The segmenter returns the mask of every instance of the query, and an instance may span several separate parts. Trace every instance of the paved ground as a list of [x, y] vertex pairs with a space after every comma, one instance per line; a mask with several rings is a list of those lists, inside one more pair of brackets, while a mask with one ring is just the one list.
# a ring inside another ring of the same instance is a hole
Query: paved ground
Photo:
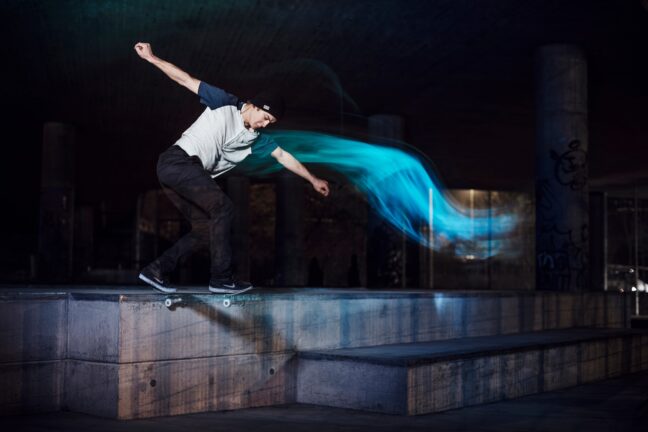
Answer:
[[413, 417], [404, 417], [306, 405], [295, 405], [215, 413], [209, 413], [131, 421], [119, 421], [63, 412], [40, 415], [2, 417], [0, 421], [3, 430], [38, 431], [148, 431], [155, 432], [188, 431], [196, 432], [205, 431], [296, 432], [343, 431], [347, 432], [366, 431], [380, 432], [387, 431], [512, 431], [519, 432], [526, 431], [595, 432], [610, 431], [619, 432], [648, 430], [648, 371], [621, 378], [533, 396], [437, 414]]

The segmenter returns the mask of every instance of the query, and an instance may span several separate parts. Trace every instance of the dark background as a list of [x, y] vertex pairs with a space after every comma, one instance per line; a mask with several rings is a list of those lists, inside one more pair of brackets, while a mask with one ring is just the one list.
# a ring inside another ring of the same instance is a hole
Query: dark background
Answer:
[[115, 212], [129, 212], [141, 192], [157, 186], [154, 169], [158, 154], [175, 141], [203, 110], [196, 97], [134, 54], [133, 46], [138, 40], [151, 43], [155, 54], [199, 78], [245, 98], [268, 86], [282, 87], [289, 104], [284, 128], [312, 129], [338, 133], [366, 132], [366, 118], [373, 114], [400, 114], [405, 120], [405, 139], [430, 157], [447, 186], [532, 191], [534, 176], [534, 53], [540, 45], [571, 42], [581, 46], [587, 54], [589, 73], [589, 172], [593, 183], [636, 181], [646, 177], [648, 74], [648, 4], [638, 0], [610, 0], [374, 1], [13, 1], [0, 3], [2, 44], [2, 218], [1, 229], [3, 265], [22, 265], [36, 248], [43, 122], [65, 122], [76, 126], [76, 204], [108, 207]]

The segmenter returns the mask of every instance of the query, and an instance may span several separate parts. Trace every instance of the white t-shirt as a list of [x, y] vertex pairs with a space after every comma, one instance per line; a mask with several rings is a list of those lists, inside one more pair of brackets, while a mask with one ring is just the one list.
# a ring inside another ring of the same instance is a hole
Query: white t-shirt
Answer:
[[175, 144], [182, 148], [190, 156], [197, 156], [205, 169], [213, 178], [233, 168], [253, 152], [263, 156], [268, 155], [277, 148], [276, 143], [270, 138], [246, 128], [240, 110], [243, 105], [239, 98], [207, 83], [200, 82], [198, 93], [201, 103], [208, 105], [205, 110], [191, 126], [186, 130]]

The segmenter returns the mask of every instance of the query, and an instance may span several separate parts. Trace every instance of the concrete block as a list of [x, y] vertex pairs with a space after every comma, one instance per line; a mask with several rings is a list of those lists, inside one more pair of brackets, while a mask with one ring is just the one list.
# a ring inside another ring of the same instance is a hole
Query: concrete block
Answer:
[[[518, 304], [519, 332], [527, 332], [534, 331], [535, 320], [535, 295], [524, 295], [519, 295], [512, 297], [517, 300]], [[503, 307], [502, 312], [505, 313], [508, 307]]]
[[501, 355], [502, 375], [502, 390], [503, 398], [510, 399], [532, 394], [538, 393], [540, 384], [542, 379], [540, 364], [541, 354], [538, 350]]
[[592, 341], [582, 342], [579, 347], [580, 351], [580, 377], [579, 381], [582, 383], [586, 383], [604, 379], [607, 374], [606, 368], [607, 358], [607, 341], [603, 340], [598, 341]]
[[557, 328], [570, 328], [574, 327], [577, 321], [576, 308], [577, 304], [580, 303], [580, 294], [566, 293], [562, 293], [557, 296]]
[[577, 355], [578, 347], [575, 345], [567, 345], [558, 347], [545, 349], [543, 352], [543, 368], [544, 372], [543, 387], [543, 391], [551, 391], [563, 388], [574, 386], [578, 383], [578, 368]]
[[129, 419], [244, 408], [291, 403], [295, 401], [295, 367], [292, 354], [276, 354], [233, 356], [180, 360], [121, 364], [70, 360], [66, 369], [66, 388], [64, 406], [71, 411], [112, 418]]
[[543, 322], [542, 329], [545, 330], [557, 329], [559, 325], [560, 294], [552, 292], [540, 292], [536, 294], [542, 298], [543, 306]]
[[606, 313], [605, 294], [601, 293], [583, 293], [582, 297], [583, 309], [583, 314], [582, 323], [578, 323], [584, 327], [604, 327], [606, 322]]
[[[412, 300], [407, 298], [367, 298], [361, 299], [340, 300], [341, 336], [340, 347], [352, 346], [356, 347], [409, 342], [413, 340], [411, 321]], [[300, 350], [305, 349], [299, 346]]]
[[291, 403], [295, 401], [295, 373], [292, 353], [228, 356], [209, 358], [122, 364], [119, 369], [119, 389], [118, 418], [127, 419], [184, 414], [196, 412], [229, 410]]
[[638, 372], [642, 370], [642, 336], [638, 335], [632, 336], [631, 345], [631, 358], [630, 362], [631, 362], [630, 372], [635, 373], [633, 372]]
[[500, 322], [500, 313], [501, 305], [499, 297], [485, 296], [465, 297], [464, 299], [466, 310], [466, 315], [464, 318], [464, 325], [466, 329], [464, 336], [470, 337], [487, 336], [499, 334]]
[[634, 335], [632, 342], [632, 353], [631, 368], [632, 372], [636, 372], [646, 370], [648, 370], [648, 335]]
[[641, 360], [642, 370], [646, 370], [645, 369], [648, 365], [648, 335], [642, 335], [641, 338]]
[[11, 299], [0, 301], [0, 363], [25, 362], [56, 360], [64, 359], [66, 355], [66, 300], [65, 295], [53, 295], [49, 296], [27, 297], [23, 299]]
[[120, 341], [120, 332], [119, 323], [120, 319], [119, 296], [113, 296], [114, 300], [101, 300], [89, 298], [76, 298], [73, 294], [69, 301], [68, 321], [69, 325], [69, 358], [73, 359], [109, 362], [118, 362], [120, 357], [119, 347]]
[[621, 293], [614, 293], [605, 293], [606, 319], [605, 327], [612, 328], [622, 328], [628, 326], [626, 309], [627, 309], [626, 305], [628, 296]]
[[545, 329], [544, 316], [544, 299], [541, 295], [535, 294], [533, 299], [534, 305], [534, 312], [533, 327], [532, 331], [541, 331]]
[[449, 295], [442, 293], [435, 293], [435, 295], [417, 303], [417, 311], [416, 315], [417, 341], [427, 341], [451, 339], [461, 337], [464, 333], [464, 301], [463, 297]]
[[[63, 405], [67, 410], [105, 417], [114, 418], [118, 417], [118, 402], [120, 397], [118, 393], [119, 373], [119, 365], [115, 363], [103, 363], [78, 360], [68, 360], [65, 369], [65, 381], [66, 385]], [[137, 392], [138, 388], [131, 390]]]
[[[627, 373], [624, 357], [625, 351], [624, 339], [620, 338], [611, 338], [607, 340], [607, 377], [612, 378], [620, 376], [623, 373]], [[629, 351], [627, 355], [631, 355]]]
[[[301, 350], [312, 349], [319, 347], [326, 349], [334, 348], [342, 345], [343, 333], [347, 335], [347, 338], [350, 330], [348, 320], [342, 323], [342, 314], [344, 310], [340, 304], [340, 300], [335, 299], [331, 300], [305, 301], [296, 301], [291, 309], [290, 304], [286, 310], [290, 312], [293, 320], [290, 326], [291, 331], [287, 331], [283, 334], [290, 335], [291, 333], [295, 336], [288, 339], [293, 341], [290, 345]], [[343, 332], [343, 326], [347, 326]]]
[[429, 364], [410, 368], [408, 378], [408, 415], [415, 415], [448, 410], [463, 406], [463, 385], [462, 378], [463, 360]]
[[197, 295], [187, 298], [186, 302], [170, 311], [161, 302], [126, 301], [121, 303], [120, 340], [121, 362], [135, 362], [230, 355], [238, 355], [279, 351], [284, 351], [293, 345], [292, 337], [286, 338], [293, 330], [292, 302], [274, 300], [262, 301], [256, 296], [242, 296], [234, 301], [230, 307], [222, 306], [223, 297], [210, 295]]
[[463, 360], [462, 368], [462, 392], [463, 406], [482, 404], [502, 399], [502, 383], [503, 379], [501, 371], [501, 366], [502, 358], [498, 355]]
[[0, 365], [0, 386], [2, 390], [0, 394], [0, 414], [4, 415], [9, 414], [32, 413], [47, 412], [60, 410], [63, 386], [62, 379], [63, 360], [51, 361], [27, 363], [4, 364]]
[[297, 386], [297, 402], [396, 414], [407, 414], [407, 368], [403, 367], [369, 364], [352, 361], [335, 361], [300, 359], [298, 363]]
[[500, 297], [499, 331], [498, 334], [506, 334], [517, 333], [521, 331], [525, 324], [523, 320], [524, 314], [528, 314], [532, 317], [532, 310], [529, 305], [525, 300], [528, 296], [521, 295], [519, 296], [504, 296]]

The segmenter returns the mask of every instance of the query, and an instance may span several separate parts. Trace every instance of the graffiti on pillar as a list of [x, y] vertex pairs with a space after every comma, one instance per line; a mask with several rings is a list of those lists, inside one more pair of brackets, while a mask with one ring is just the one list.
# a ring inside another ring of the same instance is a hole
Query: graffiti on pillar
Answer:
[[550, 151], [550, 158], [555, 161], [554, 170], [555, 178], [560, 185], [568, 186], [571, 190], [578, 191], [583, 190], [587, 184], [587, 153], [582, 149], [580, 140], [573, 139], [568, 143], [568, 150], [560, 154], [553, 150]]
[[[573, 139], [567, 146], [567, 150], [561, 153], [551, 150], [549, 155], [553, 163], [554, 179], [542, 179], [537, 182], [536, 196], [537, 214], [537, 276], [538, 288], [564, 291], [585, 289], [586, 280], [588, 227], [587, 222], [574, 227], [569, 221], [568, 209], [563, 206], [566, 199], [577, 199], [587, 188], [587, 156], [579, 140]], [[570, 198], [564, 198], [567, 193]]]
[[542, 250], [537, 253], [537, 267], [539, 287], [562, 291], [568, 291], [574, 288], [584, 289], [586, 281], [586, 269], [587, 257], [584, 248], [587, 243], [587, 236], [588, 228], [587, 224], [583, 224], [575, 234], [573, 230], [561, 230], [556, 226], [544, 227], [541, 233], [544, 239]]

